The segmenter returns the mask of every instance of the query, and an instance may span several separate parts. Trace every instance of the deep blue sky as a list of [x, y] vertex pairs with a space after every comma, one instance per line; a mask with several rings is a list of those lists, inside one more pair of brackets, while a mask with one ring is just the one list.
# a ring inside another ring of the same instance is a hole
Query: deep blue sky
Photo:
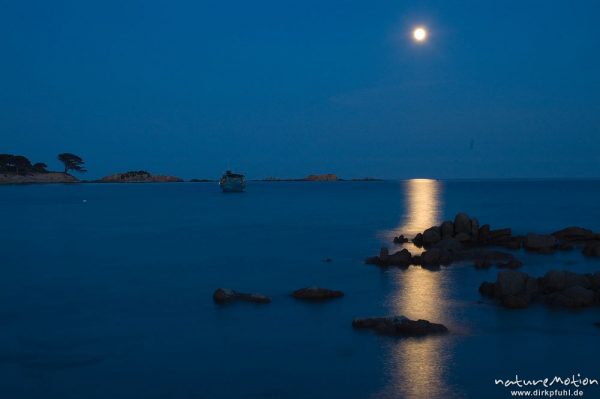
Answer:
[[[67, 151], [77, 153], [87, 161], [90, 178], [134, 168], [189, 177], [218, 177], [229, 164], [253, 178], [335, 172], [345, 177], [372, 176], [391, 178], [426, 177], [600, 177], [600, 2], [596, 1], [340, 1], [320, 0], [284, 1], [106, 1], [0, 1], [0, 152], [19, 153], [57, 168], [56, 153]], [[411, 28], [418, 23], [428, 26], [431, 40], [419, 47], [410, 40]]]

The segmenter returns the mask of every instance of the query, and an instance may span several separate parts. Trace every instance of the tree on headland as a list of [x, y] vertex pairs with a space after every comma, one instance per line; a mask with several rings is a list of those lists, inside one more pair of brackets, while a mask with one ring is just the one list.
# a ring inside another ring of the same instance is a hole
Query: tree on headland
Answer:
[[0, 172], [20, 174], [25, 174], [33, 172], [33, 167], [29, 159], [24, 156], [19, 155], [7, 154], [0, 154]]
[[32, 165], [28, 158], [24, 156], [17, 155], [12, 158], [12, 163], [15, 168], [17, 174], [25, 174], [31, 171], [32, 169]]
[[62, 153], [58, 155], [58, 160], [64, 164], [64, 173], [68, 173], [69, 170], [73, 170], [79, 172], [85, 172], [87, 171], [83, 165], [85, 163], [82, 158], [74, 154], [70, 153]]
[[33, 165], [33, 170], [37, 173], [48, 173], [47, 166], [46, 164], [42, 162], [38, 162]]

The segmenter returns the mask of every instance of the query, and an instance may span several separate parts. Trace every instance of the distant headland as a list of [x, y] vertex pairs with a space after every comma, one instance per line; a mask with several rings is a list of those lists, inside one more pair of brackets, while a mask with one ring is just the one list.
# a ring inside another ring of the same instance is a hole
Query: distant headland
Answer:
[[184, 180], [178, 177], [165, 175], [153, 175], [146, 171], [141, 170], [139, 171], [130, 171], [122, 173], [118, 173], [104, 177], [94, 182], [103, 183], [154, 183], [177, 182], [183, 182]]
[[343, 179], [334, 174], [328, 173], [330, 174], [321, 174], [317, 175], [313, 174], [307, 176], [303, 178], [284, 178], [268, 177], [264, 179], [257, 181], [274, 182], [299, 181], [313, 182], [330, 181], [380, 181], [381, 179], [370, 177], [361, 178]]
[[[61, 183], [159, 183], [184, 182], [185, 180], [179, 177], [168, 175], [154, 175], [144, 170], [130, 171], [112, 174], [96, 180], [81, 180], [69, 173], [71, 171], [84, 174], [88, 170], [84, 167], [85, 161], [80, 157], [71, 153], [61, 153], [56, 157], [64, 166], [63, 171], [49, 171], [47, 165], [42, 162], [32, 163], [26, 156], [9, 154], [0, 154], [0, 184], [38, 184]], [[311, 174], [302, 178], [285, 178], [269, 177], [262, 179], [257, 179], [252, 181], [273, 182], [324, 182], [347, 181], [375, 181], [382, 180], [370, 177], [347, 179], [343, 179], [332, 173], [325, 174]], [[210, 182], [217, 182], [213, 179], [195, 178], [188, 181], [193, 183]]]

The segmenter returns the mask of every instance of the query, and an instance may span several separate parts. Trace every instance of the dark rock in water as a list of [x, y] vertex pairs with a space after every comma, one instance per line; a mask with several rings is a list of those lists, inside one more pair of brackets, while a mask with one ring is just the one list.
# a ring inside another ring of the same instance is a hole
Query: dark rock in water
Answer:
[[485, 224], [479, 228], [479, 240], [483, 242], [485, 242], [489, 239], [490, 233], [490, 226], [489, 224]]
[[423, 247], [423, 234], [419, 233], [413, 238], [413, 240], [412, 241], [414, 245], [420, 248], [421, 247]]
[[524, 293], [526, 283], [528, 276], [526, 273], [517, 271], [510, 271], [502, 271], [498, 273], [496, 285], [496, 296], [502, 297], [518, 295], [519, 294]]
[[548, 272], [541, 278], [531, 277], [525, 273], [510, 270], [499, 272], [495, 283], [485, 282], [480, 285], [479, 290], [482, 295], [488, 296], [498, 299], [503, 306], [510, 308], [520, 308], [527, 307], [530, 302], [542, 302], [554, 306], [573, 308], [592, 306], [600, 301], [600, 273], [593, 274], [579, 274], [568, 271], [561, 271], [553, 270]]
[[403, 316], [394, 316], [392, 317], [380, 317], [370, 318], [354, 319], [352, 323], [352, 327], [359, 329], [371, 329], [382, 334], [398, 336], [423, 336], [433, 334], [448, 333], [448, 328], [441, 324], [432, 323], [426, 320], [411, 320]]
[[524, 244], [524, 248], [530, 251], [534, 251], [542, 253], [551, 253], [555, 251], [558, 247], [559, 242], [555, 236], [551, 235], [545, 235], [529, 233], [525, 238]]
[[451, 221], [444, 221], [440, 227], [442, 239], [448, 239], [453, 237], [454, 235], [454, 223]]
[[434, 266], [447, 265], [452, 263], [453, 259], [452, 254], [448, 250], [437, 248], [431, 248], [421, 254], [420, 259], [420, 264], [423, 266]]
[[466, 233], [464, 234], [470, 235], [472, 231], [471, 220], [469, 216], [465, 213], [459, 213], [455, 216], [454, 223], [454, 230], [455, 234]]
[[471, 240], [471, 236], [469, 234], [465, 233], [459, 233], [455, 235], [454, 239], [460, 242], [466, 242]]
[[579, 227], [572, 227], [568, 227], [558, 231], [552, 233], [552, 237], [553, 236], [560, 240], [565, 241], [584, 241], [593, 239], [597, 236], [591, 230]]
[[478, 219], [474, 218], [472, 219], [471, 220], [471, 227], [470, 236], [471, 236], [473, 240], [477, 241], [479, 238], [479, 223]]
[[500, 244], [510, 240], [513, 231], [509, 228], [502, 228], [504, 229], [489, 230], [485, 243], [492, 245]]
[[571, 286], [560, 292], [553, 293], [548, 296], [547, 301], [549, 304], [558, 306], [574, 308], [591, 306], [594, 302], [595, 295], [594, 291], [578, 286]]
[[551, 270], [544, 275], [540, 280], [540, 288], [546, 293], [564, 290], [570, 287], [576, 286], [580, 286], [584, 288], [590, 288], [592, 285], [592, 280], [593, 276], [578, 274], [570, 271], [560, 270]]
[[389, 256], [388, 261], [390, 265], [395, 266], [407, 266], [411, 264], [412, 260], [412, 256], [411, 254], [407, 249], [403, 249], [403, 250], [395, 252], [395, 253]]
[[582, 252], [585, 256], [596, 257], [600, 257], [600, 241], [593, 241], [586, 244], [583, 249]]
[[437, 248], [446, 250], [451, 251], [460, 251], [464, 246], [457, 239], [453, 238], [445, 238], [433, 245], [432, 248]]
[[302, 288], [295, 291], [292, 294], [293, 297], [298, 299], [317, 300], [323, 300], [342, 297], [345, 294], [341, 291], [338, 291], [324, 288], [314, 287], [307, 288]]
[[223, 304], [224, 303], [229, 303], [238, 300], [256, 303], [270, 303], [272, 299], [262, 294], [243, 293], [237, 292], [231, 289], [225, 288], [218, 288], [213, 294], [213, 300], [217, 303]]
[[387, 248], [383, 247], [380, 251], [379, 256], [367, 258], [364, 262], [368, 264], [372, 264], [385, 267], [386, 266], [399, 266], [404, 267], [408, 266], [413, 262], [413, 258], [411, 254], [407, 249], [403, 249], [394, 253], [390, 255]]
[[400, 235], [396, 237], [394, 237], [393, 242], [393, 243], [398, 244], [403, 244], [408, 242], [409, 240], [404, 235]]
[[423, 246], [427, 247], [432, 245], [438, 242], [442, 239], [440, 231], [440, 227], [434, 226], [429, 228], [423, 232]]

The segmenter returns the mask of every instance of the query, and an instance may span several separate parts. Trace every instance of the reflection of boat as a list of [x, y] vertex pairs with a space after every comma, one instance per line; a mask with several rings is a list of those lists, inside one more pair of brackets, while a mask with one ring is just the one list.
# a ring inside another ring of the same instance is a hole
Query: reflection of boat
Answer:
[[244, 175], [235, 173], [233, 173], [229, 170], [227, 170], [224, 175], [220, 178], [219, 184], [223, 192], [242, 192], [245, 187], [245, 182]]

